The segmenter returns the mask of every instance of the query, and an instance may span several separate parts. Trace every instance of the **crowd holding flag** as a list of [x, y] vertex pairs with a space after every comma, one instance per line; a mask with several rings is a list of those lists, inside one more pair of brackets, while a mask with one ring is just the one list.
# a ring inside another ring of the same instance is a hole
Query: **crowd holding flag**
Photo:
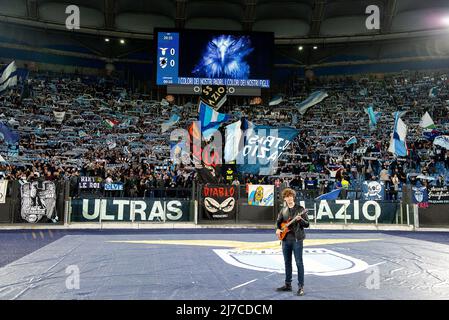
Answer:
[[370, 122], [370, 127], [371, 129], [375, 129], [377, 125], [378, 120], [380, 119], [381, 113], [382, 112], [375, 112], [371, 103], [365, 110], [366, 113], [368, 114]]
[[7, 65], [4, 69], [0, 71], [1, 72], [0, 81], [0, 96], [10, 88], [16, 85], [17, 85], [17, 70], [16, 66], [15, 61], [12, 61], [11, 63]]
[[1, 122], [0, 123], [0, 135], [2, 135], [5, 142], [6, 142], [9, 144], [15, 144], [19, 141], [20, 137], [18, 133], [12, 130], [7, 126]]
[[199, 108], [199, 120], [201, 123], [201, 132], [203, 137], [206, 141], [210, 139], [215, 132], [217, 131], [221, 124], [229, 120], [230, 116], [226, 114], [220, 113], [214, 110], [213, 108], [202, 101], [200, 101]]
[[338, 199], [342, 189], [334, 189], [336, 190], [331, 190], [333, 191], [321, 195], [314, 199], [317, 200], [334, 200]]
[[301, 115], [305, 114], [308, 109], [324, 100], [328, 95], [326, 92], [322, 91], [315, 91], [305, 100], [303, 102], [295, 104], [295, 106]]
[[449, 136], [447, 135], [440, 135], [434, 139], [433, 144], [441, 147], [447, 150], [449, 150]]
[[115, 126], [119, 124], [119, 121], [118, 121], [114, 119], [106, 119], [105, 122], [106, 126], [110, 128], [111, 129], [115, 127]]
[[179, 114], [173, 113], [169, 119], [165, 122], [161, 124], [161, 131], [162, 133], [166, 132], [169, 128], [173, 127], [175, 124], [179, 122], [180, 118]]
[[269, 106], [275, 106], [280, 104], [281, 102], [282, 104], [283, 99], [282, 95], [277, 95], [269, 102]]
[[407, 147], [406, 143], [407, 127], [399, 116], [399, 112], [395, 112], [395, 118], [394, 127], [392, 135], [391, 134], [390, 145], [388, 151], [394, 154], [394, 155], [403, 157], [407, 156]]
[[421, 119], [419, 125], [421, 127], [424, 129], [430, 130], [431, 129], [435, 129], [436, 127], [433, 121], [428, 112], [426, 112]]
[[352, 137], [346, 141], [346, 145], [356, 144], [358, 141], [356, 137], [354, 136]]
[[438, 88], [436, 87], [432, 87], [429, 91], [429, 97], [431, 98], [435, 98], [437, 96], [438, 92]]

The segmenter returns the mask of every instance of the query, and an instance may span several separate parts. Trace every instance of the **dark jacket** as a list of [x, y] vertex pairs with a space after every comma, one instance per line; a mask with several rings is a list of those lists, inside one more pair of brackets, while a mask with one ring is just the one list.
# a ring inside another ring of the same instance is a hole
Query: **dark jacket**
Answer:
[[[304, 213], [300, 216], [305, 220], [296, 221], [292, 223], [288, 228], [292, 231], [288, 231], [293, 235], [296, 240], [301, 240], [305, 239], [305, 233], [304, 228], [309, 228], [309, 222], [307, 213]], [[288, 210], [287, 211], [288, 207], [286, 206], [282, 208], [278, 215], [276, 223], [276, 228], [281, 229], [281, 222], [287, 222], [289, 219], [294, 217], [304, 209], [304, 208], [296, 204], [292, 209]], [[289, 238], [289, 234], [288, 233], [284, 239], [285, 240]]]

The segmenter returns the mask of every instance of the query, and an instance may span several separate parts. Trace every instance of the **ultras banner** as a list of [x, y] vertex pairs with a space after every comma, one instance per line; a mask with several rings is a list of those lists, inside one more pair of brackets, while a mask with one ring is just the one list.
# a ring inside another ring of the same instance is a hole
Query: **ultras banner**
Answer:
[[70, 222], [77, 222], [105, 222], [109, 221], [126, 222], [136, 221], [137, 222], [163, 222], [190, 221], [190, 201], [177, 199], [162, 200], [146, 199], [139, 200], [120, 198], [99, 199], [93, 198], [88, 199], [72, 199], [70, 206]]

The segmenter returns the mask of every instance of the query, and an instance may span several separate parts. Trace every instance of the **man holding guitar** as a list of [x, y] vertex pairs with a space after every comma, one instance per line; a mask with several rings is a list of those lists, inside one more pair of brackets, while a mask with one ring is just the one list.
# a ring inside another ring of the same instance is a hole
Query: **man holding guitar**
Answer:
[[282, 198], [284, 201], [284, 206], [278, 216], [276, 223], [276, 234], [279, 239], [282, 240], [282, 248], [285, 265], [285, 285], [275, 290], [280, 291], [292, 291], [292, 251], [294, 254], [295, 260], [298, 272], [298, 287], [297, 295], [300, 296], [304, 295], [304, 278], [303, 253], [303, 241], [305, 237], [305, 233], [304, 228], [309, 228], [309, 223], [307, 214], [307, 210], [295, 203], [296, 194], [294, 190], [287, 188], [282, 191]]

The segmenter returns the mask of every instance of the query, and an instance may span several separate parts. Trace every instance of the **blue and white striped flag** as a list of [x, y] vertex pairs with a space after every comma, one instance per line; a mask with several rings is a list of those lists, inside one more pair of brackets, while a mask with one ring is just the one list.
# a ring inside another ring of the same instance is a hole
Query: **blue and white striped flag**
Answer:
[[0, 95], [4, 93], [7, 89], [16, 85], [17, 85], [17, 69], [15, 64], [15, 60], [3, 69], [0, 78]]
[[299, 113], [303, 115], [309, 108], [319, 103], [327, 97], [329, 97], [327, 93], [323, 91], [315, 91], [305, 100], [303, 102], [295, 104], [295, 107], [298, 109]]
[[229, 120], [230, 116], [229, 115], [220, 113], [216, 111], [210, 106], [202, 101], [200, 101], [199, 108], [199, 120], [201, 123], [201, 129], [202, 135], [205, 140], [209, 140], [217, 129], [219, 128], [221, 124]]
[[390, 140], [390, 145], [388, 151], [398, 156], [403, 156], [401, 157], [407, 156], [407, 147], [406, 143], [407, 127], [403, 121], [399, 118], [399, 112], [395, 112], [395, 121], [393, 133]]

